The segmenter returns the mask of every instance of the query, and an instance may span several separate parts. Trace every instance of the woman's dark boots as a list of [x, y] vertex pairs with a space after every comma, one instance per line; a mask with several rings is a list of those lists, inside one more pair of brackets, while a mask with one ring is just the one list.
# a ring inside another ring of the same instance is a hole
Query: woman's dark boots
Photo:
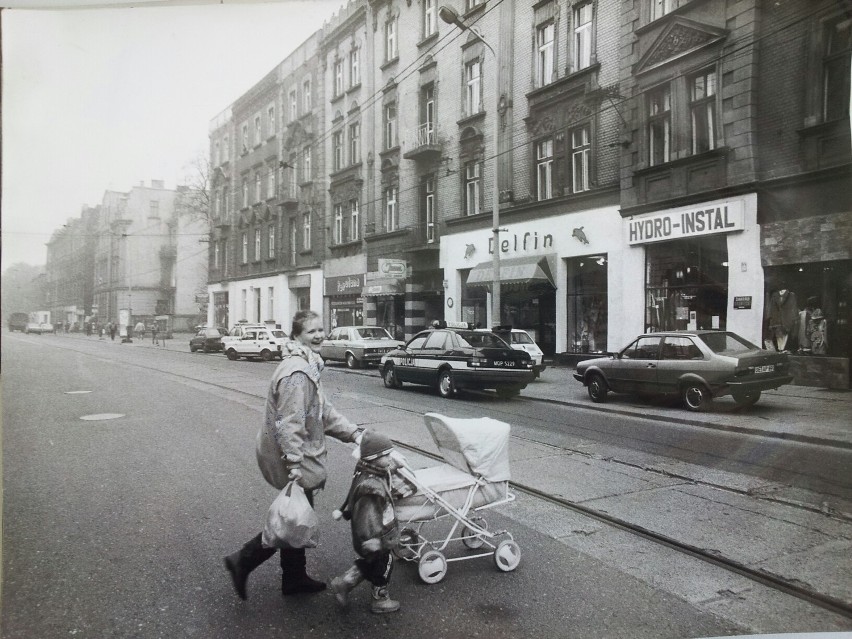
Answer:
[[246, 588], [247, 579], [250, 573], [275, 553], [277, 549], [264, 547], [261, 540], [262, 535], [258, 534], [238, 551], [224, 558], [225, 565], [231, 575], [234, 587], [239, 597], [243, 600], [247, 599]]
[[282, 594], [286, 596], [301, 593], [314, 593], [324, 590], [327, 585], [323, 582], [315, 580], [308, 576], [306, 572], [306, 558], [305, 549], [281, 549], [282, 584]]

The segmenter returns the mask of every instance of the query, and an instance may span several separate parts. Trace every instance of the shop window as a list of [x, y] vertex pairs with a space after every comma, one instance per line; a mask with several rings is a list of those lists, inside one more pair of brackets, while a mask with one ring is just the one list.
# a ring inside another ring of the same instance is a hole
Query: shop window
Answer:
[[852, 260], [791, 264], [765, 268], [764, 348], [787, 351], [792, 354], [852, 357], [852, 341], [849, 328], [850, 316], [849, 303], [852, 296]]
[[467, 281], [470, 274], [470, 269], [460, 271], [462, 283], [461, 292], [460, 321], [471, 323], [475, 325], [483, 326], [487, 326], [487, 291], [485, 287], [468, 286]]
[[646, 250], [646, 307], [645, 330], [650, 332], [674, 330], [726, 329], [728, 267], [727, 240], [724, 234], [691, 240], [684, 240], [647, 245]]
[[592, 255], [569, 259], [567, 264], [568, 280], [567, 285], [568, 319], [567, 323], [568, 335], [568, 349], [574, 352], [605, 352], [607, 348], [607, 333], [608, 315], [607, 292], [608, 285], [607, 266], [608, 261], [605, 255]]

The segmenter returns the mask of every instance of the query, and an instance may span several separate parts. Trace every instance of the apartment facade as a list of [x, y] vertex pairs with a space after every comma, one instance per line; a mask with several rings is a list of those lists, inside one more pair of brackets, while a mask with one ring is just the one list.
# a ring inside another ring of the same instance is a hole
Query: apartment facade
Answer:
[[83, 325], [85, 318], [92, 315], [94, 282], [94, 261], [96, 238], [95, 234], [100, 213], [99, 207], [83, 206], [79, 218], [70, 218], [62, 228], [55, 231], [47, 245], [47, 258], [45, 270], [45, 293], [46, 307], [50, 312], [53, 324], [61, 322], [69, 327], [76, 323], [78, 327]]

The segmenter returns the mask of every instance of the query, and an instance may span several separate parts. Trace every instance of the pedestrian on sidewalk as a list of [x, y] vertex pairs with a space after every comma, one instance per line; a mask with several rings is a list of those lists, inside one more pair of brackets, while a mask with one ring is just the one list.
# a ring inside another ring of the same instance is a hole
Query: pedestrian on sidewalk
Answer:
[[372, 584], [371, 612], [380, 614], [399, 611], [400, 603], [390, 598], [388, 587], [393, 568], [393, 551], [399, 540], [399, 527], [394, 508], [391, 473], [398, 468], [397, 462], [391, 455], [394, 449], [391, 440], [380, 433], [366, 430], [360, 444], [360, 458], [344, 505], [333, 515], [350, 521], [353, 547], [359, 558], [345, 573], [331, 581], [331, 587], [339, 603], [343, 606], [347, 605], [349, 592], [365, 579]]
[[152, 345], [159, 345], [157, 333], [158, 334], [156, 321], [152, 324], [151, 328], [152, 338]]
[[110, 336], [111, 340], [113, 341], [115, 340], [116, 332], [116, 324], [112, 322], [111, 321], [108, 325], [108, 329]]
[[[321, 316], [314, 311], [304, 310], [297, 312], [292, 321], [291, 341], [286, 343], [282, 360], [273, 375], [268, 390], [264, 421], [256, 439], [256, 454], [261, 473], [268, 483], [281, 491], [290, 480], [300, 483], [313, 507], [315, 491], [323, 489], [327, 476], [326, 464], [327, 452], [325, 437], [330, 436], [345, 442], [359, 442], [363, 432], [336, 410], [325, 395], [320, 381], [324, 363], [318, 352], [325, 337]], [[235, 590], [241, 599], [246, 599], [246, 583], [251, 572], [275, 554], [277, 549], [263, 546], [262, 533], [258, 533], [238, 551], [224, 558], [225, 565], [231, 575]], [[307, 576], [305, 548], [280, 550], [280, 563], [282, 570], [282, 594], [314, 593], [326, 589], [326, 584]]]

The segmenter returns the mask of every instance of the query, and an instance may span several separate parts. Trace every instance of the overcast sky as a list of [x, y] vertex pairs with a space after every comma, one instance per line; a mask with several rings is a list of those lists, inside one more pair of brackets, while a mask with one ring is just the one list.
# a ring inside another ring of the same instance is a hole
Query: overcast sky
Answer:
[[3, 94], [2, 113], [2, 270], [15, 263], [44, 264], [49, 236], [70, 218], [79, 217], [82, 205], [99, 205], [105, 190], [127, 191], [142, 180], [163, 179], [169, 189], [182, 182], [191, 160], [207, 152], [208, 122], [270, 71], [344, 4], [345, 0], [251, 2], [57, 10], [8, 8], [2, 12]]

